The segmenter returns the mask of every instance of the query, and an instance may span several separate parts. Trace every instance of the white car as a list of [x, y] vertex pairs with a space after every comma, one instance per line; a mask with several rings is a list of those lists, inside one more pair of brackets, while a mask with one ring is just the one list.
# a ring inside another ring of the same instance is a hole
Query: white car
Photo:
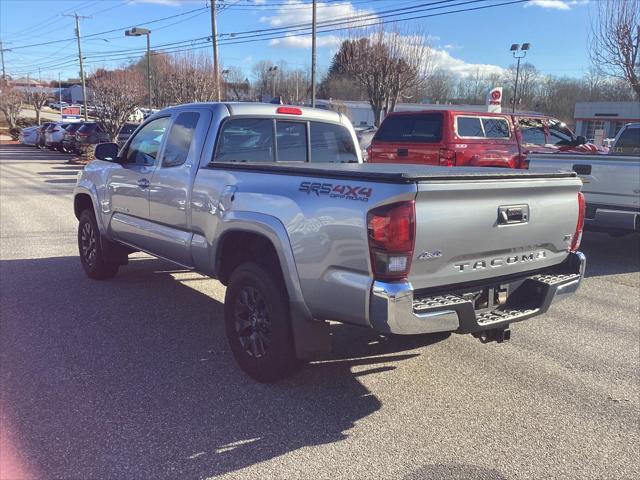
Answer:
[[36, 145], [37, 136], [37, 132], [38, 126], [33, 126], [31, 127], [23, 128], [19, 135], [19, 143], [26, 145]]
[[66, 123], [57, 122], [46, 128], [44, 132], [45, 138], [45, 146], [52, 150], [58, 150], [62, 151], [62, 141], [66, 128], [70, 123]]
[[60, 110], [63, 106], [67, 106], [70, 105], [66, 102], [51, 102], [53, 103], [49, 103], [49, 107], [56, 110]]

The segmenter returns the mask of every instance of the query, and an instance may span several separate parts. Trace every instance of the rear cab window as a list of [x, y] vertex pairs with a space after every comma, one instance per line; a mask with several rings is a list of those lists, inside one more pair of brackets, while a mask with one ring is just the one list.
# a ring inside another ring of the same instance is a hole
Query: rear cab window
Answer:
[[404, 114], [390, 115], [385, 118], [377, 132], [373, 141], [405, 143], [403, 142], [426, 143], [439, 143], [442, 139], [443, 114], [439, 113], [427, 113], [425, 114]]
[[223, 123], [218, 136], [214, 162], [359, 162], [355, 142], [349, 130], [343, 125], [311, 120], [293, 120], [277, 118], [250, 118], [246, 117], [236, 118], [232, 117]]
[[497, 117], [487, 117], [467, 115], [458, 115], [455, 117], [456, 133], [459, 138], [492, 139], [498, 139], [509, 140], [511, 137], [509, 123], [505, 118]]

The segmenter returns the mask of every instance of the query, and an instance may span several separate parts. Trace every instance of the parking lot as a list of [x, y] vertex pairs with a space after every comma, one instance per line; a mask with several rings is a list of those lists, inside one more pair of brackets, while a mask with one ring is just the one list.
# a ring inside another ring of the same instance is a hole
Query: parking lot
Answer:
[[333, 325], [334, 352], [330, 359], [305, 366], [294, 377], [274, 385], [261, 385], [246, 377], [234, 363], [225, 338], [222, 317], [223, 286], [216, 281], [137, 253], [113, 281], [88, 281], [79, 264], [71, 192], [80, 166], [67, 164], [68, 156], [14, 145], [0, 145], [0, 277], [1, 307], [0, 364], [1, 386], [0, 409], [5, 450], [33, 478], [206, 478], [351, 479], [358, 478], [441, 479], [533, 479], [544, 478], [631, 479], [640, 477], [640, 391], [638, 377], [640, 358], [640, 243], [638, 235], [617, 238], [586, 232], [582, 249], [588, 258], [587, 277], [577, 294], [552, 308], [547, 315], [513, 326], [511, 342], [484, 345], [470, 336], [446, 335], [382, 338], [356, 328]]

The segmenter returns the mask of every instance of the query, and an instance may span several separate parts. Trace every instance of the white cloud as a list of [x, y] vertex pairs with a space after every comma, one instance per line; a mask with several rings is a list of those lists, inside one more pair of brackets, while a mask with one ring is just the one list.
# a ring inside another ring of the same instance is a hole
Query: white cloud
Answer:
[[524, 5], [525, 8], [532, 6], [535, 6], [547, 9], [566, 10], [570, 10], [571, 6], [582, 5], [589, 3], [589, 0], [532, 0]]
[[[311, 48], [312, 44], [312, 40], [310, 36], [307, 35], [303, 36], [287, 36], [281, 39], [274, 39], [269, 42], [270, 46], [286, 47], [293, 48]], [[343, 39], [335, 35], [317, 36], [317, 48], [328, 47], [335, 47], [339, 46]]]
[[[278, 27], [309, 22], [312, 20], [312, 9], [310, 3], [299, 0], [288, 0], [286, 6], [282, 6], [272, 15], [261, 17], [260, 22], [267, 23], [274, 27]], [[333, 3], [317, 2], [317, 22], [339, 19], [345, 17], [355, 17], [361, 15], [369, 15], [375, 13], [374, 10], [364, 9], [357, 9], [348, 1]], [[353, 23], [353, 27], [357, 27], [364, 19], [356, 19]], [[368, 21], [375, 17], [366, 17]], [[304, 8], [305, 4], [309, 8]]]
[[497, 65], [487, 64], [468, 63], [458, 58], [453, 57], [450, 53], [443, 49], [431, 48], [431, 61], [434, 68], [449, 71], [455, 75], [462, 77], [478, 73], [481, 75], [485, 75], [497, 73], [502, 73], [506, 70]]

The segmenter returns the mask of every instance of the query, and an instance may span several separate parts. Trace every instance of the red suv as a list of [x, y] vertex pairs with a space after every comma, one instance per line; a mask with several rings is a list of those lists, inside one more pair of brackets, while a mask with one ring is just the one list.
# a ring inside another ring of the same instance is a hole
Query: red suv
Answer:
[[595, 146], [586, 143], [585, 137], [577, 137], [560, 121], [543, 115], [507, 114], [453, 110], [431, 110], [427, 111], [395, 112], [387, 116], [376, 133], [368, 150], [368, 161], [374, 163], [411, 163], [447, 166], [476, 166], [522, 168], [527, 168], [526, 157], [528, 153], [546, 153], [562, 151], [570, 151], [576, 153], [596, 153], [600, 150]]

